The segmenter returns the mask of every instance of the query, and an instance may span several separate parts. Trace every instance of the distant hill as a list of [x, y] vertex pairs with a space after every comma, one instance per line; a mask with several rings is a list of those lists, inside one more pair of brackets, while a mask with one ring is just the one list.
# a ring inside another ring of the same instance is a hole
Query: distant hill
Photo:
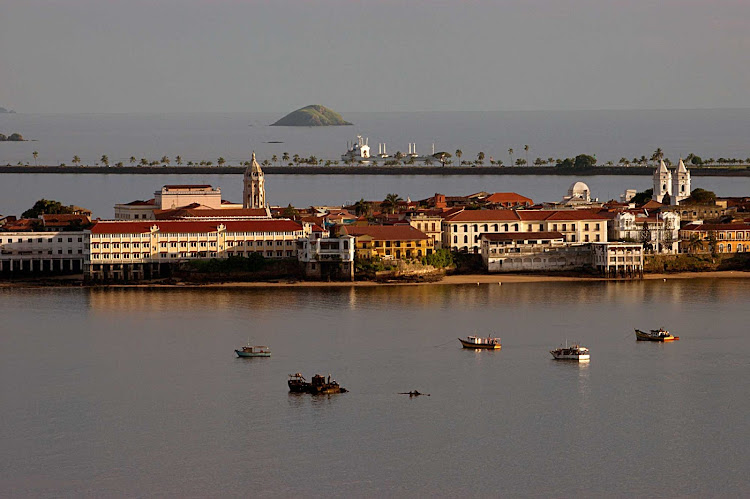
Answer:
[[352, 125], [352, 123], [345, 121], [340, 114], [321, 105], [309, 105], [290, 113], [271, 125], [272, 126], [333, 126]]
[[7, 113], [11, 114], [15, 114], [15, 111], [6, 109], [7, 108], [1, 107], [0, 108], [0, 114]]

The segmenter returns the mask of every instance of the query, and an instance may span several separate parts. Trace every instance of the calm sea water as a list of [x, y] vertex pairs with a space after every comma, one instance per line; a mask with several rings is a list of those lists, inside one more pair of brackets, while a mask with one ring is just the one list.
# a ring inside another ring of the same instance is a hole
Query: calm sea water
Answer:
[[437, 150], [453, 152], [460, 147], [464, 159], [474, 159], [479, 151], [510, 164], [508, 149], [514, 148], [514, 158], [524, 157], [524, 145], [530, 145], [529, 159], [574, 156], [581, 153], [595, 154], [601, 162], [651, 155], [658, 146], [673, 160], [692, 152], [704, 157], [750, 157], [750, 109], [731, 110], [496, 112], [350, 113], [343, 114], [355, 126], [314, 128], [270, 127], [283, 113], [117, 114], [42, 115], [0, 114], [0, 133], [18, 132], [35, 142], [0, 143], [0, 164], [35, 163], [31, 152], [38, 151], [38, 164], [72, 164], [73, 155], [79, 155], [85, 164], [94, 164], [106, 153], [113, 164], [120, 161], [127, 164], [130, 156], [157, 160], [165, 154], [171, 158], [181, 154], [185, 161], [216, 160], [221, 156], [233, 164], [247, 160], [254, 149], [262, 159], [284, 153], [338, 159], [358, 133], [369, 138], [371, 147], [377, 152], [378, 143], [386, 143], [389, 153], [408, 152], [410, 142], [416, 142], [419, 154], [431, 153], [433, 142]]
[[[742, 279], [604, 283], [538, 283], [471, 286], [215, 290], [160, 290], [0, 289], [0, 415], [0, 493], [3, 497], [116, 496], [234, 497], [239, 496], [647, 496], [738, 497], [750, 490], [747, 466], [748, 367], [750, 281]], [[285, 383], [288, 373], [332, 373], [351, 393], [314, 398], [289, 394]], [[559, 363], [547, 351], [567, 339], [578, 339], [591, 348], [591, 363]], [[461, 350], [456, 337], [477, 331], [502, 335], [504, 348], [496, 353]], [[681, 335], [681, 341], [666, 345], [636, 342], [631, 329], [662, 325]], [[232, 350], [249, 339], [272, 347], [271, 359], [236, 359]], [[396, 393], [416, 389], [432, 395], [413, 399]]]

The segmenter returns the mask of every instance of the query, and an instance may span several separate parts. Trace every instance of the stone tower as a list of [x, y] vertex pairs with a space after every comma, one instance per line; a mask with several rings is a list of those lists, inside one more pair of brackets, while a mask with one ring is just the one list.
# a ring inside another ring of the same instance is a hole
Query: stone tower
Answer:
[[670, 200], [672, 205], [679, 205], [681, 201], [689, 197], [691, 193], [691, 180], [690, 173], [686, 168], [682, 159], [680, 159], [678, 167], [672, 176], [672, 187]]
[[246, 168], [244, 175], [243, 202], [243, 208], [266, 208], [265, 183], [264, 174], [260, 166], [256, 160], [255, 154], [253, 151], [251, 165]]
[[666, 195], [669, 195], [671, 203], [672, 193], [672, 175], [666, 166], [663, 160], [660, 163], [660, 167], [655, 170], [653, 177], [653, 189], [652, 200], [662, 203]]

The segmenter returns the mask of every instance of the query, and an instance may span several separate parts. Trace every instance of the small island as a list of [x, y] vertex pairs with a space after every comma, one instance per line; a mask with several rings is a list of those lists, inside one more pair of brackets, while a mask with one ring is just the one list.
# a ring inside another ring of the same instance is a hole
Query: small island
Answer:
[[0, 107], [0, 114], [15, 114], [16, 112], [12, 110], [7, 109], [3, 107]]
[[6, 141], [13, 142], [17, 142], [26, 141], [21, 134], [17, 133], [13, 133], [9, 136], [5, 136], [4, 134], [0, 133], [0, 142]]
[[285, 116], [271, 125], [272, 126], [341, 126], [352, 125], [352, 123], [345, 121], [340, 114], [321, 105], [309, 105], [293, 112]]

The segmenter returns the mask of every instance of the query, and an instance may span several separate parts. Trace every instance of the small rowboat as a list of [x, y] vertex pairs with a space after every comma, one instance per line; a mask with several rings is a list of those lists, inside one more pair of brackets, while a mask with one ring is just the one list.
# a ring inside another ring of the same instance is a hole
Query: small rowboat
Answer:
[[668, 331], [662, 328], [654, 330], [650, 330], [648, 333], [635, 328], [636, 337], [638, 341], [655, 341], [660, 342], [680, 340], [679, 336], [674, 336]]
[[501, 338], [486, 337], [468, 336], [466, 339], [458, 338], [464, 348], [475, 349], [488, 349], [492, 350], [497, 349], [501, 349]]

